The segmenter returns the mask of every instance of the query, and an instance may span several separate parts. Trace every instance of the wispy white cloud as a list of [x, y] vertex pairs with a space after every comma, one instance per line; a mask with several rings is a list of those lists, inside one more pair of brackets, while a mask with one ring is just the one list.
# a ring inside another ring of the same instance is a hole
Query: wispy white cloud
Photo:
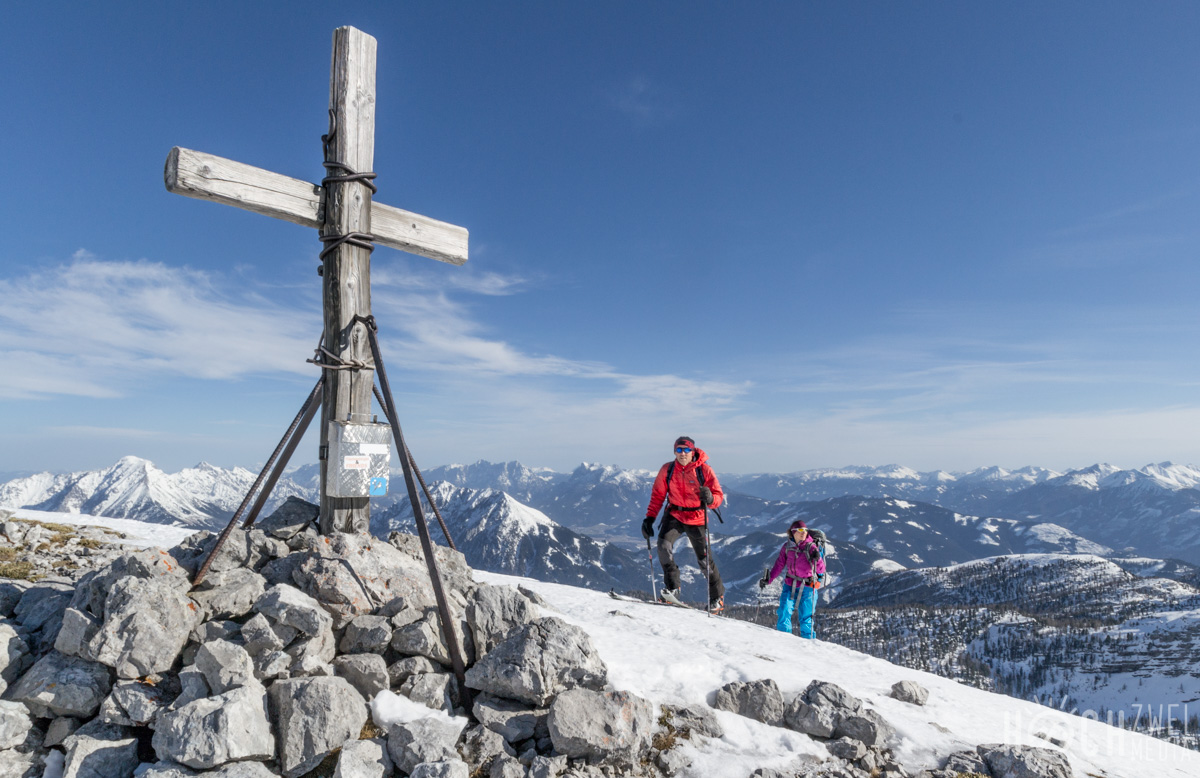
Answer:
[[25, 398], [51, 394], [109, 397], [125, 393], [147, 376], [172, 375], [208, 379], [230, 379], [271, 372], [308, 373], [312, 369], [304, 363], [314, 344], [312, 313], [279, 306], [252, 295], [220, 287], [207, 273], [151, 262], [106, 262], [80, 251], [70, 263], [35, 271], [22, 277], [0, 280], [0, 345], [10, 356], [12, 369], [0, 373], [0, 397]]
[[[83, 252], [66, 264], [0, 282], [0, 296], [8, 302], [0, 311], [0, 346], [27, 369], [7, 371], [0, 379], [0, 397], [12, 399], [58, 394], [109, 398], [135, 392], [137, 382], [146, 378], [178, 376], [227, 381], [253, 375], [314, 374], [305, 360], [311, 353], [320, 321], [314, 300], [289, 308], [215, 275], [153, 262], [105, 262]], [[611, 410], [616, 402], [632, 413], [692, 407], [710, 409], [730, 406], [746, 389], [746, 385], [668, 375], [636, 375], [599, 362], [535, 353], [492, 334], [462, 298], [517, 295], [527, 282], [524, 278], [494, 273], [383, 272], [373, 278], [373, 301], [388, 365], [445, 385], [487, 381], [490, 398], [502, 396], [502, 381], [514, 381], [513, 399], [543, 393], [543, 408], [562, 404], [551, 397], [569, 398], [574, 407]], [[518, 399], [511, 408], [525, 407]]]

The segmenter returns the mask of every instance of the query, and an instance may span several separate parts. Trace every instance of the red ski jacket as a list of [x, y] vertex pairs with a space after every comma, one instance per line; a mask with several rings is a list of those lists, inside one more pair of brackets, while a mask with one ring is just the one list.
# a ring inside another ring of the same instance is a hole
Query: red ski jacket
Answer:
[[[702, 485], [712, 490], [713, 502], [710, 507], [716, 508], [723, 504], [723, 492], [715, 473], [707, 463], [707, 455], [703, 450], [696, 448], [691, 462], [683, 467], [674, 461], [665, 463], [660, 469], [655, 481], [646, 514], [648, 518], [656, 518], [665, 501], [669, 506], [669, 513], [682, 523], [690, 525], [704, 525], [705, 513], [702, 509], [699, 493]], [[667, 472], [675, 465], [669, 486], [667, 482]], [[703, 475], [703, 484], [698, 476], [697, 471]]]

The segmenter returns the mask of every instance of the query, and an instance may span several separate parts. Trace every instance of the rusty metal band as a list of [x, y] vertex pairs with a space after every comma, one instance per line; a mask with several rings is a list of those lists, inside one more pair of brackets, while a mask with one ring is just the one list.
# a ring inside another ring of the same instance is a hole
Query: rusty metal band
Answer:
[[[296, 443], [303, 433], [295, 434], [306, 416], [311, 420], [310, 409], [320, 406], [319, 399], [324, 380], [322, 376], [317, 382], [312, 391], [248, 491], [226, 527], [219, 536], [213, 548], [197, 572], [192, 583], [193, 587], [202, 582], [217, 554], [237, 524], [256, 492], [262, 484], [283, 450], [288, 447], [288, 459]], [[262, 494], [269, 494], [278, 476], [276, 475]]]

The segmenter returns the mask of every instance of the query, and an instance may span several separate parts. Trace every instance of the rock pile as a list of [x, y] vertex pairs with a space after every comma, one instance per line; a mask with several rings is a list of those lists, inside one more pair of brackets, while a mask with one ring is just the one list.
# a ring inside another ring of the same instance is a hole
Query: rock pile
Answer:
[[[587, 633], [544, 611], [533, 592], [475, 582], [463, 556], [446, 548], [436, 549], [460, 653], [467, 667], [465, 689], [458, 686], [418, 540], [395, 532], [386, 542], [366, 535], [318, 535], [313, 529], [316, 507], [293, 499], [252, 530], [232, 532], [199, 587], [189, 583], [216, 539], [201, 532], [171, 550], [116, 551], [98, 568], [73, 578], [0, 582], [0, 778], [31, 778], [44, 772], [69, 778], [179, 778], [200, 775], [234, 778], [333, 776], [341, 778], [597, 778], [676, 775], [688, 765], [682, 742], [722, 737], [722, 728], [710, 707], [658, 705], [608, 684], [608, 670]], [[717, 690], [715, 707], [828, 740], [831, 758], [813, 767], [826, 775], [906, 776], [887, 748], [893, 729], [858, 700], [833, 684], [815, 682], [789, 702], [771, 680]], [[958, 760], [983, 775], [1001, 776], [1009, 764], [1034, 765], [1022, 752], [981, 751]], [[399, 693], [429, 713], [405, 722], [380, 714]], [[923, 690], [905, 687], [896, 693], [920, 705]]]
[[[174, 548], [110, 553], [108, 563], [73, 580], [0, 582], [0, 777], [41, 775], [48, 766], [66, 776], [129, 776], [143, 762], [142, 775], [163, 778], [195, 775], [246, 776], [332, 774], [352, 778], [371, 776], [597, 776], [620, 769], [625, 774], [662, 774], [649, 759], [657, 707], [634, 695], [607, 687], [607, 669], [586, 632], [540, 610], [532, 593], [475, 582], [461, 554], [439, 547], [438, 559], [467, 675], [468, 690], [458, 688], [418, 539], [394, 533], [387, 543], [365, 535], [319, 536], [312, 528], [316, 507], [293, 499], [252, 531], [233, 531], [195, 591], [189, 583], [216, 540], [203, 532]], [[430, 716], [380, 729], [372, 722], [370, 701], [387, 690], [428, 706]]]

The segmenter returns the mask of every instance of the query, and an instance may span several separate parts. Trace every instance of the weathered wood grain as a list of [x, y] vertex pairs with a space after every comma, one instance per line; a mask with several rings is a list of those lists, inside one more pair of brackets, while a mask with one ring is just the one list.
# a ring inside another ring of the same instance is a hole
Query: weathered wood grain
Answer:
[[[340, 162], [356, 172], [372, 172], [374, 145], [376, 40], [372, 36], [349, 26], [334, 31], [330, 95], [330, 111], [334, 127], [325, 160]], [[325, 348], [344, 360], [370, 364], [372, 360], [365, 325], [356, 318], [371, 316], [369, 250], [345, 242], [326, 255], [323, 264], [323, 285]], [[328, 451], [329, 426], [334, 421], [371, 421], [373, 372], [365, 370], [326, 370], [321, 436], [322, 451]], [[323, 236], [371, 232], [371, 189], [361, 181], [339, 182], [329, 181], [325, 187]], [[369, 499], [329, 497], [327, 487], [331, 462], [321, 461], [321, 533], [369, 531]], [[329, 172], [337, 175], [347, 172], [335, 168]]]
[[[194, 198], [222, 203], [315, 229], [323, 227], [322, 189], [319, 185], [199, 151], [176, 147], [171, 150], [165, 164], [164, 181], [168, 191]], [[468, 258], [469, 232], [464, 228], [422, 215], [371, 201], [370, 218], [375, 244], [461, 266]]]

